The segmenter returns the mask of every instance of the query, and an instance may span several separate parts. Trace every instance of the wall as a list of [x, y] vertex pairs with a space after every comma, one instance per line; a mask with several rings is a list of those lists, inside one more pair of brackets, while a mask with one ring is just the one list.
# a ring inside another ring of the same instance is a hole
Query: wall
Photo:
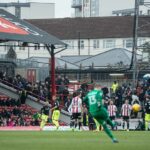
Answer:
[[[100, 39], [80, 39], [80, 44], [82, 40], [84, 40], [84, 48], [83, 50], [80, 46], [80, 55], [95, 55], [106, 51], [114, 48], [123, 48], [127, 49], [131, 51], [132, 50], [132, 46], [130, 47], [126, 47], [126, 41], [128, 40], [132, 40], [132, 36], [131, 38], [114, 38]], [[69, 45], [67, 50], [64, 51], [58, 54], [57, 56], [68, 55], [77, 55], [79, 54], [78, 41], [77, 39], [74, 39], [70, 40], [65, 40], [63, 41]], [[104, 43], [108, 40], [115, 40], [115, 44], [114, 47], [105, 48]], [[138, 41], [138, 46], [146, 42], [146, 41], [150, 41], [150, 38], [148, 37], [140, 37]], [[94, 48], [93, 46], [94, 40], [99, 40], [99, 48]]]
[[[132, 46], [130, 47], [126, 47], [126, 45], [125, 41], [128, 40], [132, 40], [132, 36], [131, 38], [116, 38], [98, 39], [80, 39], [80, 45], [83, 40], [84, 42], [84, 46], [83, 50], [81, 45], [80, 48], [80, 55], [95, 55], [106, 51], [115, 48], [124, 48], [130, 50], [132, 50]], [[29, 47], [31, 48], [26, 47], [19, 49], [21, 48], [16, 47], [15, 49], [17, 56], [17, 58], [21, 59], [25, 59], [31, 57], [48, 57], [50, 56], [48, 52], [44, 47], [40, 47], [40, 49], [36, 49], [33, 47]], [[66, 43], [69, 45], [67, 49], [57, 54], [56, 56], [59, 57], [63, 55], [77, 55], [79, 54], [78, 41], [77, 39], [70, 39], [72, 40], [67, 39], [62, 41]], [[107, 41], [108, 40], [115, 40], [115, 44], [114, 47], [105, 48], [104, 45], [105, 41]], [[144, 43], [145, 42], [150, 41], [150, 38], [148, 37], [139, 37], [138, 40], [138, 46]], [[99, 42], [99, 46], [98, 48], [94, 48], [93, 45], [94, 40], [98, 40]], [[5, 49], [5, 47], [1, 47], [0, 55], [1, 54], [6, 54], [8, 50]], [[58, 49], [55, 51], [59, 50], [61, 49]]]

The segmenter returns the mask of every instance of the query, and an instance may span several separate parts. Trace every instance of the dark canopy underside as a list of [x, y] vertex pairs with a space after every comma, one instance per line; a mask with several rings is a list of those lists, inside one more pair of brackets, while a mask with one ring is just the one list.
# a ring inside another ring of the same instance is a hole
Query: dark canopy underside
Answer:
[[59, 39], [54, 36], [53, 36], [38, 28], [28, 23], [23, 20], [19, 19], [13, 15], [9, 13], [2, 9], [0, 9], [0, 40], [1, 42], [14, 41], [20, 41], [30, 43], [38, 43], [52, 45], [50, 44], [57, 45], [65, 45], [64, 43], [59, 40]]

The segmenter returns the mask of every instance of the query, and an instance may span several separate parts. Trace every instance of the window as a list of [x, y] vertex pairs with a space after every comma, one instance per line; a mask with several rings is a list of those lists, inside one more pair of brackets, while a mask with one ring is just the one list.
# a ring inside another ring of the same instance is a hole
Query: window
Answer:
[[93, 47], [94, 49], [98, 49], [100, 47], [99, 44], [99, 40], [93, 40]]
[[133, 44], [133, 39], [127, 39], [123, 41], [123, 46], [126, 48], [132, 48]]
[[139, 13], [141, 16], [143, 12], [141, 11]]
[[113, 40], [110, 39], [108, 40], [104, 40], [103, 43], [103, 48], [114, 48], [115, 46], [115, 40], [111, 39]]
[[146, 39], [144, 38], [139, 38], [138, 41], [138, 46], [142, 46], [146, 41]]
[[4, 51], [7, 51], [7, 45], [4, 46]]
[[80, 43], [80, 48], [83, 49], [84, 49], [84, 40], [81, 40]]
[[70, 49], [74, 49], [74, 41], [68, 40], [67, 41], [63, 41], [67, 44], [69, 45], [67, 46], [69, 50]]

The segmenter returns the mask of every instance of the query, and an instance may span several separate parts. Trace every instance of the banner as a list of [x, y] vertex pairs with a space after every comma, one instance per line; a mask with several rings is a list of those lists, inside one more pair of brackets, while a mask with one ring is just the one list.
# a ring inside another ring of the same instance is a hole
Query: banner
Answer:
[[64, 45], [65, 47], [65, 43], [61, 42], [59, 39], [54, 36], [53, 36], [29, 23], [16, 17], [13, 15], [2, 9], [0, 9], [0, 40], [3, 41], [20, 41], [30, 43], [36, 43], [47, 44], [52, 45], [50, 44], [57, 45]]

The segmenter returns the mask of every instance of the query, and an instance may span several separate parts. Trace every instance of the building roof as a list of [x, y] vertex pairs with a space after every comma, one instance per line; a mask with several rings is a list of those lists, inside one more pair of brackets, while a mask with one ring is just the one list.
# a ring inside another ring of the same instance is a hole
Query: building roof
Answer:
[[[131, 62], [132, 52], [125, 49], [119, 48], [114, 48], [116, 49], [112, 49], [108, 51], [95, 55], [87, 57], [86, 55], [86, 57], [78, 56], [70, 56], [60, 57], [64, 60], [70, 61], [71, 62], [79, 66], [82, 65], [83, 68], [88, 68], [93, 65], [95, 69], [96, 68], [111, 67], [118, 66], [122, 67], [126, 66], [126, 67], [130, 65]], [[142, 56], [141, 55], [137, 55], [137, 59], [141, 59]]]
[[[93, 65], [94, 68], [97, 69], [104, 69], [109, 67], [114, 68], [127, 68], [129, 67], [131, 62], [132, 52], [125, 49], [119, 48], [115, 48], [99, 54], [91, 56], [85, 55], [87, 56], [63, 56], [60, 58], [55, 58], [56, 68], [62, 70], [62, 69], [78, 70], [82, 65], [82, 69], [88, 69]], [[48, 67], [49, 65], [49, 58], [47, 57], [31, 57], [27, 59], [25, 59], [32, 62], [36, 62], [39, 64], [38, 67]], [[138, 54], [137, 57], [138, 60], [142, 58], [142, 56]]]
[[[64, 60], [60, 58], [56, 58], [55, 61], [56, 68], [61, 69], [65, 69], [66, 66], [66, 69], [77, 69], [80, 67], [76, 64], [73, 64], [73, 63], [66, 60]], [[31, 57], [25, 60], [29, 60], [29, 61], [38, 63], [38, 67], [49, 67], [49, 59], [51, 58], [45, 57]]]
[[[69, 55], [65, 56], [61, 56], [61, 59], [72, 63], [77, 63], [75, 62], [81, 61], [90, 57], [90, 55], [79, 55], [81, 56], [77, 55]], [[95, 55], [94, 54], [94, 56], [95, 56]]]
[[[80, 38], [83, 39], [95, 39], [100, 38], [98, 39], [105, 38], [126, 38], [133, 37], [133, 29], [134, 17], [132, 16], [111, 16], [109, 17], [99, 17], [79, 18], [75, 18], [47, 19], [43, 19], [27, 20], [27, 21], [45, 31], [57, 37], [62, 40], [69, 39], [78, 39], [79, 37], [79, 32], [80, 34]], [[149, 37], [150, 35], [150, 28], [149, 24], [150, 20], [150, 16], [140, 16], [139, 19], [139, 25], [138, 36], [141, 37]]]

